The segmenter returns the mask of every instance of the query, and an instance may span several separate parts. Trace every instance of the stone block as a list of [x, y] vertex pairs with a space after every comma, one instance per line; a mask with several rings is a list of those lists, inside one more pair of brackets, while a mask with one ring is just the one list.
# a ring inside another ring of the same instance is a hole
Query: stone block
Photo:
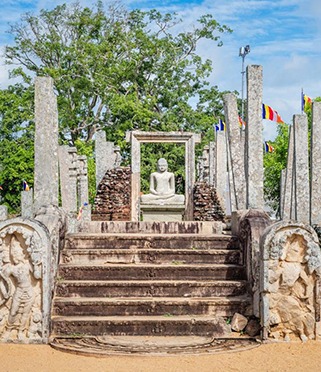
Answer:
[[248, 323], [248, 319], [244, 316], [242, 314], [236, 313], [233, 316], [231, 323], [231, 329], [234, 331], [239, 332], [244, 330]]

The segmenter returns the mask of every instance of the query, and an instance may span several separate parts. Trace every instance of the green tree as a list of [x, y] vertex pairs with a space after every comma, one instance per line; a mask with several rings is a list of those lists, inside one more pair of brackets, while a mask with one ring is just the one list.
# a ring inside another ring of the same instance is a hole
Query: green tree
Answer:
[[34, 94], [32, 85], [27, 88], [21, 84], [16, 84], [0, 91], [0, 145], [1, 149], [0, 156], [0, 178], [2, 203], [6, 204], [9, 208], [9, 213], [19, 212], [20, 208], [20, 193], [22, 189], [22, 182], [25, 179], [31, 188], [33, 184], [34, 153], [33, 142], [34, 133], [33, 112], [34, 111], [33, 100]]
[[[120, 145], [128, 163], [129, 151], [124, 139], [126, 131], [135, 129], [153, 131], [172, 131], [181, 130], [203, 133], [203, 144], [214, 137], [213, 122], [222, 116], [222, 94], [216, 86], [210, 87], [207, 80], [212, 70], [211, 60], [202, 60], [197, 53], [197, 45], [204, 39], [212, 40], [214, 45], [222, 46], [221, 35], [232, 32], [227, 26], [221, 25], [209, 14], [201, 16], [193, 29], [183, 32], [179, 31], [180, 19], [174, 14], [162, 14], [156, 10], [146, 12], [139, 10], [128, 11], [116, 3], [105, 9], [100, 0], [92, 7], [81, 7], [78, 3], [58, 6], [52, 10], [42, 10], [36, 15], [27, 13], [22, 16], [21, 21], [11, 27], [10, 32], [14, 38], [14, 44], [5, 47], [6, 64], [19, 67], [11, 70], [11, 77], [22, 77], [26, 91], [32, 92], [32, 76], [49, 76], [53, 78], [58, 101], [59, 119], [59, 136], [61, 144], [71, 141], [80, 152], [89, 156], [88, 167], [91, 179], [94, 180], [94, 162], [92, 140], [96, 130], [104, 129], [108, 139]], [[184, 149], [180, 146], [169, 148], [150, 146], [142, 155], [143, 162], [142, 177], [146, 179], [150, 169], [154, 167], [160, 154], [167, 158], [178, 179], [183, 178], [184, 160]], [[20, 141], [31, 138], [33, 128], [26, 127], [26, 133], [22, 136], [18, 125], [23, 126], [27, 119], [22, 117], [10, 130]], [[5, 160], [1, 161], [2, 168], [14, 163], [7, 152]], [[90, 193], [92, 199], [95, 189], [92, 180]], [[30, 180], [33, 176], [31, 171], [23, 177]], [[32, 159], [29, 146], [26, 159]], [[29, 105], [33, 105], [31, 95]], [[28, 172], [33, 165], [31, 160]], [[18, 206], [17, 199], [13, 205]]]
[[[47, 75], [53, 78], [58, 97], [61, 141], [78, 139], [91, 140], [98, 127], [105, 129], [109, 139], [118, 142], [123, 141], [125, 131], [133, 129], [150, 130], [162, 130], [197, 129], [197, 110], [192, 108], [190, 100], [199, 94], [203, 96], [207, 84], [206, 80], [212, 68], [209, 60], [203, 61], [196, 52], [198, 43], [203, 39], [210, 39], [221, 45], [220, 34], [231, 31], [227, 26], [221, 26], [210, 14], [200, 17], [198, 24], [192, 31], [176, 33], [177, 27], [180, 21], [174, 14], [162, 14], [156, 10], [145, 12], [138, 10], [128, 11], [113, 4], [106, 11], [100, 1], [91, 9], [87, 7], [83, 8], [78, 4], [57, 6], [53, 11], [42, 10], [37, 17], [28, 13], [22, 17], [22, 22], [12, 26], [11, 32], [15, 39], [15, 45], [6, 47], [5, 54], [7, 64], [18, 63], [30, 72], [39, 75]], [[21, 74], [22, 69], [14, 70], [15, 76]], [[218, 89], [211, 88], [216, 94]]]

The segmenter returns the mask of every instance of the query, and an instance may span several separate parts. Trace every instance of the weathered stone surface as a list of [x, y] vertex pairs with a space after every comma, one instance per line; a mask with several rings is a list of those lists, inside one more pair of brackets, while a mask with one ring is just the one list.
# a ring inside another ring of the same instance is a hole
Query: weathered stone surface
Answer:
[[194, 202], [194, 221], [224, 221], [225, 215], [223, 210], [221, 206], [219, 198], [217, 196], [215, 188], [211, 185], [205, 182], [196, 182], [194, 188], [194, 192], [193, 196]]
[[[104, 176], [107, 170], [113, 169], [115, 164], [116, 158], [115, 147], [114, 143], [106, 140], [106, 133], [102, 130], [100, 130], [95, 133], [95, 153], [96, 175], [96, 190], [99, 184]], [[117, 150], [118, 152], [118, 147]]]
[[209, 184], [214, 186], [215, 187], [216, 187], [215, 182], [215, 168], [216, 164], [215, 157], [216, 153], [215, 146], [215, 141], [211, 141], [209, 145]]
[[285, 178], [284, 193], [283, 197], [284, 197], [282, 204], [283, 207], [281, 215], [283, 220], [295, 219], [294, 212], [295, 203], [294, 196], [294, 186], [293, 171], [294, 163], [293, 165], [294, 159], [294, 133], [293, 128], [291, 125], [289, 128], [288, 155], [287, 153], [287, 165]]
[[295, 200], [295, 220], [304, 223], [309, 223], [310, 219], [310, 196], [309, 173], [309, 163], [308, 140], [308, 126], [307, 117], [304, 113], [303, 115], [294, 115], [293, 119], [294, 133], [294, 168], [295, 176], [294, 180]]
[[22, 191], [21, 194], [21, 214], [22, 218], [32, 218], [34, 217], [33, 204], [33, 189], [28, 190], [30, 191]]
[[[230, 160], [231, 166], [230, 186], [232, 205], [232, 211], [237, 210], [242, 210], [246, 208], [246, 186], [245, 177], [244, 154], [244, 147], [240, 146], [243, 142], [241, 138], [245, 135], [239, 125], [237, 102], [236, 96], [232, 93], [228, 93], [223, 96], [224, 104], [225, 118], [227, 126], [228, 136], [228, 140], [230, 151], [229, 153], [231, 158]], [[236, 203], [232, 203], [234, 199]]]
[[249, 335], [250, 337], [254, 337], [259, 335], [260, 333], [261, 327], [258, 319], [250, 319], [247, 324], [245, 329], [245, 333]]
[[4, 221], [7, 220], [8, 216], [8, 207], [5, 205], [0, 205], [0, 221]]
[[[84, 155], [78, 155], [77, 162], [77, 168], [78, 190], [78, 207], [83, 206], [89, 204], [88, 181], [87, 159], [88, 158]], [[88, 208], [85, 210], [88, 211]]]
[[254, 65], [247, 66], [247, 113], [246, 136], [246, 158], [245, 165], [246, 173], [247, 195], [247, 209], [263, 209], [264, 205], [263, 190], [263, 126], [262, 117], [263, 71], [262, 66]]
[[261, 309], [261, 321], [264, 337], [278, 338], [288, 341], [292, 338], [299, 338], [303, 341], [316, 338], [316, 326], [320, 321], [320, 300], [319, 285], [321, 269], [321, 254], [316, 233], [310, 226], [301, 223], [281, 221], [268, 228], [263, 235], [261, 245], [261, 258], [262, 256], [260, 275]]
[[99, 185], [94, 203], [92, 215], [92, 220], [121, 221], [130, 221], [130, 208], [131, 176], [130, 167], [120, 167], [108, 170]]
[[1, 275], [0, 282], [1, 299], [0, 304], [0, 342], [29, 343], [48, 343], [49, 329], [49, 320], [51, 304], [51, 298], [53, 287], [53, 279], [51, 269], [51, 245], [48, 231], [45, 226], [35, 221], [30, 221], [20, 218], [16, 218], [0, 223], [0, 271]]
[[58, 206], [58, 121], [57, 100], [53, 90], [53, 80], [49, 77], [36, 77], [35, 84], [35, 142], [34, 146], [35, 150], [34, 187], [34, 210], [36, 211], [42, 204], [49, 204]]
[[321, 102], [312, 102], [312, 117], [311, 140], [311, 204], [310, 202], [311, 207], [310, 224], [313, 225], [317, 225], [321, 226], [321, 163]]
[[78, 209], [77, 192], [77, 150], [75, 147], [71, 147], [67, 145], [59, 146], [59, 168], [60, 174], [61, 196], [62, 207], [69, 213], [77, 214], [76, 213]]
[[233, 316], [231, 323], [231, 329], [234, 331], [239, 332], [244, 330], [247, 325], [248, 321], [248, 319], [244, 316], [242, 314], [236, 313]]
[[228, 174], [227, 171], [227, 156], [226, 135], [226, 131], [216, 131], [216, 152], [215, 156], [216, 164], [215, 168], [216, 182], [215, 181], [216, 187], [216, 191], [223, 209], [225, 212], [227, 209], [227, 200], [229, 200], [227, 193]]

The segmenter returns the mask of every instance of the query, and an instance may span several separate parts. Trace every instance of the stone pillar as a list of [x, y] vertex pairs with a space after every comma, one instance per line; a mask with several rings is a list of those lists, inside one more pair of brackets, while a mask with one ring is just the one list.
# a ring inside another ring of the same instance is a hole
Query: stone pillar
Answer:
[[194, 209], [193, 200], [193, 189], [195, 181], [195, 166], [194, 162], [195, 146], [195, 142], [199, 140], [195, 140], [195, 134], [189, 138], [191, 139], [186, 141], [185, 146], [185, 167], [186, 171], [185, 190], [185, 221], [189, 221], [193, 220], [193, 207]]
[[310, 225], [316, 225], [321, 226], [321, 102], [312, 102], [312, 119], [311, 142], [311, 180], [310, 191], [311, 189], [310, 204], [311, 209], [310, 216]]
[[216, 183], [216, 190], [222, 206], [226, 213], [226, 196], [227, 174], [227, 159], [226, 136], [226, 131], [216, 131], [216, 164], [215, 168], [216, 180], [215, 185]]
[[71, 213], [77, 213], [78, 208], [77, 197], [77, 158], [78, 160], [76, 147], [69, 147], [68, 145], [64, 145], [59, 147], [59, 162], [60, 170], [61, 190], [61, 194], [62, 206], [66, 212]]
[[280, 190], [279, 201], [280, 199], [279, 206], [279, 211], [280, 219], [284, 218], [282, 216], [282, 214], [284, 209], [283, 205], [284, 201], [285, 185], [286, 173], [286, 169], [282, 169], [281, 171], [280, 186]]
[[293, 116], [294, 136], [294, 172], [295, 176], [294, 179], [295, 201], [295, 220], [302, 223], [308, 224], [310, 221], [310, 198], [309, 175], [309, 165], [308, 142], [308, 127], [307, 116], [304, 114]]
[[35, 141], [34, 145], [35, 151], [34, 180], [34, 210], [36, 211], [42, 205], [53, 205], [58, 206], [58, 118], [57, 101], [53, 89], [53, 80], [49, 77], [36, 77], [35, 84]]
[[132, 175], [131, 180], [131, 221], [139, 221], [140, 216], [140, 163], [141, 159], [140, 148], [140, 143], [136, 137], [129, 131], [126, 136], [126, 141], [131, 143], [131, 171]]
[[246, 137], [246, 157], [245, 163], [247, 191], [247, 209], [254, 208], [263, 209], [264, 205], [263, 190], [263, 133], [262, 110], [262, 97], [263, 89], [262, 85], [263, 75], [263, 71], [262, 66], [254, 65], [247, 67], [247, 114]]
[[21, 217], [24, 218], [28, 218], [32, 219], [34, 218], [33, 201], [33, 190], [32, 188], [28, 191], [22, 191], [21, 194]]
[[85, 203], [89, 203], [88, 182], [88, 174], [87, 161], [87, 157], [84, 155], [79, 155], [78, 158], [78, 207], [84, 206]]
[[215, 152], [216, 154], [215, 147], [215, 143], [213, 140], [209, 145], [209, 184], [214, 186], [215, 187], [216, 187], [215, 182]]
[[8, 219], [8, 207], [5, 205], [0, 205], [0, 221], [4, 221]]
[[294, 201], [293, 178], [293, 164], [294, 156], [293, 158], [294, 147], [294, 143], [293, 128], [291, 125], [289, 128], [288, 155], [287, 153], [287, 166], [285, 176], [284, 192], [282, 206], [281, 218], [284, 220], [294, 219]]
[[232, 205], [232, 210], [242, 210], [246, 208], [246, 187], [245, 178], [244, 155], [244, 150], [242, 138], [242, 130], [239, 125], [238, 116], [237, 100], [235, 95], [232, 93], [228, 93], [223, 96], [224, 104], [225, 118], [227, 126], [230, 160], [230, 186]]
[[100, 182], [104, 176], [107, 170], [114, 168], [115, 159], [114, 144], [113, 142], [106, 141], [106, 133], [103, 131], [97, 131], [95, 134], [95, 152], [96, 174], [96, 187], [97, 189]]

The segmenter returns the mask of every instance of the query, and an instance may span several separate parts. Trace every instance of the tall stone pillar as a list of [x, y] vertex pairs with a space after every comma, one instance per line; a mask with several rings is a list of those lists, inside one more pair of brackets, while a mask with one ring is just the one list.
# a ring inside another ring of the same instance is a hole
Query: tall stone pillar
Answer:
[[311, 143], [311, 182], [310, 187], [311, 193], [310, 197], [311, 202], [310, 205], [311, 209], [310, 214], [310, 225], [317, 225], [321, 226], [321, 102], [312, 102], [312, 120]]
[[310, 198], [309, 175], [309, 165], [308, 142], [308, 126], [307, 117], [304, 113], [300, 115], [294, 115], [293, 119], [294, 133], [294, 172], [295, 176], [294, 179], [295, 201], [295, 220], [299, 222], [308, 224], [310, 221]]
[[33, 201], [33, 189], [31, 188], [30, 190], [21, 192], [21, 217], [24, 218], [28, 218], [32, 219], [34, 218]]
[[58, 206], [58, 119], [57, 101], [53, 89], [53, 80], [49, 77], [36, 77], [35, 82], [35, 144], [34, 187], [34, 208], [35, 213], [41, 205], [53, 205]]
[[237, 100], [235, 94], [229, 93], [223, 96], [225, 116], [227, 127], [229, 149], [230, 161], [229, 160], [230, 168], [230, 188], [232, 204], [232, 211], [237, 210], [241, 210], [246, 208], [246, 185], [245, 181], [244, 152], [241, 129], [239, 125], [238, 116]]
[[289, 128], [288, 155], [287, 153], [287, 166], [285, 176], [284, 193], [283, 197], [282, 206], [281, 218], [284, 220], [294, 219], [294, 188], [293, 177], [294, 145], [294, 141], [293, 128], [291, 125]]
[[95, 152], [96, 174], [96, 187], [97, 189], [100, 182], [104, 176], [107, 170], [114, 168], [115, 158], [115, 154], [114, 149], [115, 147], [113, 142], [106, 141], [106, 133], [103, 131], [97, 131], [95, 134]]
[[76, 213], [78, 209], [77, 196], [77, 158], [77, 151], [75, 147], [69, 147], [68, 145], [59, 146], [59, 163], [60, 175], [61, 193], [62, 207], [69, 213]]
[[214, 186], [215, 188], [215, 157], [216, 153], [215, 148], [215, 142], [213, 141], [211, 141], [209, 145], [209, 184]]
[[227, 200], [226, 196], [227, 188], [227, 156], [226, 135], [226, 131], [217, 131], [216, 134], [216, 168], [215, 172], [216, 176], [216, 190], [222, 206], [226, 213], [226, 209]]
[[247, 200], [246, 204], [248, 209], [263, 209], [264, 205], [263, 188], [263, 128], [262, 115], [263, 71], [262, 66], [254, 65], [247, 67], [247, 114], [246, 137], [246, 168]]
[[87, 157], [84, 155], [79, 155], [78, 158], [78, 207], [80, 207], [84, 205], [84, 203], [89, 203], [88, 182], [88, 174], [87, 161]]

